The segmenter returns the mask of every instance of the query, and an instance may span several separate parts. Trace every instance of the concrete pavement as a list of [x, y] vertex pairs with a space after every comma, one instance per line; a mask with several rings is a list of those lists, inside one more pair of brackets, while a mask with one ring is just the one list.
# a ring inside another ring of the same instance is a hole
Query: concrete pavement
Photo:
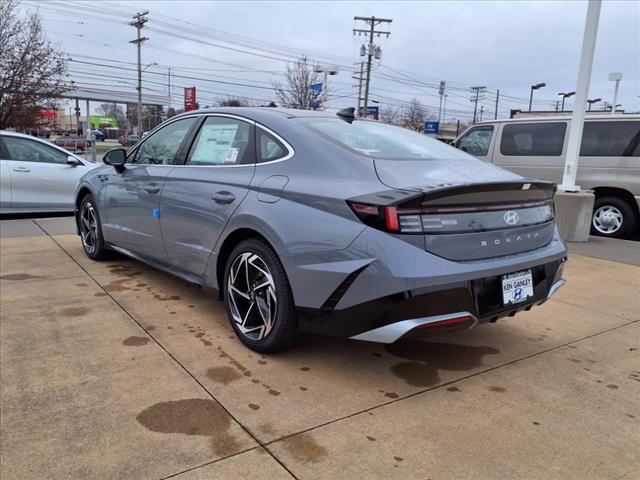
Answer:
[[123, 257], [107, 262], [92, 262], [84, 256], [70, 218], [0, 221], [0, 270], [1, 478], [309, 478], [388, 478], [589, 479], [640, 478], [640, 269], [637, 265], [637, 249], [625, 244], [598, 244], [570, 257], [566, 272], [569, 283], [541, 308], [466, 332], [403, 342], [387, 346], [307, 335], [296, 349], [266, 357], [247, 350], [234, 337], [222, 306], [212, 293]]

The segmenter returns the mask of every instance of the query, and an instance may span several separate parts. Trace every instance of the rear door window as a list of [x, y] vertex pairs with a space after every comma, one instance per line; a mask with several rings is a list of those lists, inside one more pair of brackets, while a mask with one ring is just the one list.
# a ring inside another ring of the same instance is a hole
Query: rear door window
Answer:
[[209, 116], [201, 127], [189, 153], [186, 165], [211, 165], [215, 166], [249, 164], [254, 163], [254, 157], [252, 126], [247, 122], [233, 118], [225, 117]]
[[493, 126], [484, 126], [480, 127], [475, 127], [465, 134], [458, 142], [457, 147], [470, 154], [476, 156], [487, 156], [494, 128]]
[[580, 156], [610, 156], [614, 157], [629, 156], [637, 157], [640, 156], [640, 148], [638, 147], [640, 140], [640, 122], [624, 121], [589, 121], [585, 122], [580, 152]]
[[521, 123], [504, 125], [500, 148], [501, 154], [507, 156], [560, 156], [562, 153], [566, 128], [566, 122], [559, 122], [555, 123]]

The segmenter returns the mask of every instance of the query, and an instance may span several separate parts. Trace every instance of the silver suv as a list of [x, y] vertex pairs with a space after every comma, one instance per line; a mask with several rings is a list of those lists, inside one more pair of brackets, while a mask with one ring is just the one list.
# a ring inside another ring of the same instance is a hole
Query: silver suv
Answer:
[[[587, 117], [585, 123], [576, 182], [583, 189], [594, 190], [596, 197], [592, 221], [592, 234], [620, 238], [629, 238], [637, 235], [640, 224], [640, 115], [596, 115]], [[460, 135], [453, 144], [459, 148], [481, 159], [530, 178], [539, 178], [561, 184], [566, 150], [567, 134], [571, 118], [561, 117], [527, 118], [485, 122], [472, 126]]]

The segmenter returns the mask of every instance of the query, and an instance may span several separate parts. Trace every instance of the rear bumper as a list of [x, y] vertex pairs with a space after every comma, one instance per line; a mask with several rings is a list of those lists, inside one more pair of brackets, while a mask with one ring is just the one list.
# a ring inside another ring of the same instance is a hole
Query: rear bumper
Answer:
[[502, 317], [512, 316], [521, 311], [528, 311], [535, 305], [541, 305], [557, 291], [566, 281], [561, 276], [566, 257], [531, 267], [534, 286], [534, 296], [525, 303], [505, 307], [502, 303], [501, 275], [492, 275], [438, 286], [409, 290], [370, 301], [342, 310], [298, 308], [298, 316], [301, 328], [307, 331], [361, 340], [391, 343], [401, 338], [433, 332], [441, 332], [473, 327], [480, 323], [493, 322]]

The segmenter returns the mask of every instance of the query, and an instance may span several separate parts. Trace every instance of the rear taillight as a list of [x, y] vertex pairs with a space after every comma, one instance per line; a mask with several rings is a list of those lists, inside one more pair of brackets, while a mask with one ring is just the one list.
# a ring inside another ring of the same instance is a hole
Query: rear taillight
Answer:
[[529, 226], [548, 222], [554, 219], [554, 211], [552, 202], [542, 202], [519, 204], [508, 204], [485, 206], [463, 206], [431, 207], [381, 206], [351, 201], [347, 201], [348, 205], [363, 223], [377, 229], [395, 233], [410, 234], [442, 234], [463, 233], [505, 229]]

